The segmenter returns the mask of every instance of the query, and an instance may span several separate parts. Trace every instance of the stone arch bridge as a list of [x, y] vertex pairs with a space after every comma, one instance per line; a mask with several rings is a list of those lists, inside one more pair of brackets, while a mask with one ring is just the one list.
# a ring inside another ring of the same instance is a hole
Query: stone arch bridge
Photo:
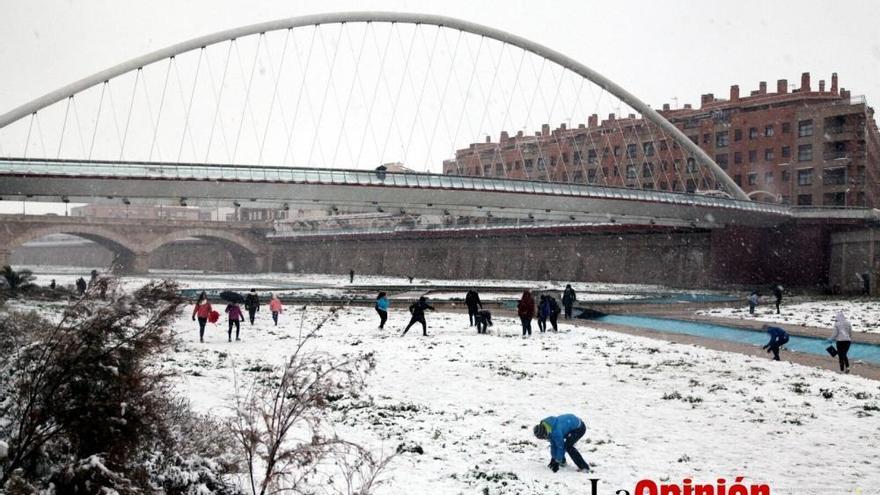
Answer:
[[93, 241], [115, 253], [114, 271], [126, 274], [146, 273], [149, 268], [151, 254], [159, 248], [170, 243], [192, 238], [204, 239], [215, 242], [225, 247], [240, 266], [229, 267], [236, 270], [263, 271], [269, 266], [271, 250], [266, 241], [266, 233], [272, 230], [270, 223], [229, 222], [157, 219], [153, 220], [118, 218], [98, 218], [22, 215], [0, 215], [0, 266], [7, 265], [12, 252], [26, 243], [51, 234], [69, 234]]

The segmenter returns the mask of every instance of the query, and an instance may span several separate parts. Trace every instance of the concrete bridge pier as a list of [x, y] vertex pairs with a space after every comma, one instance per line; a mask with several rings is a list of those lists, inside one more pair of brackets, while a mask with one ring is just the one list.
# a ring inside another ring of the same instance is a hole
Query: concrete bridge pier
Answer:
[[1, 268], [10, 264], [10, 259], [11, 253], [8, 251], [4, 250], [0, 250], [0, 268]]
[[118, 275], [142, 275], [148, 273], [150, 264], [150, 253], [121, 253], [117, 255], [112, 264], [113, 272]]

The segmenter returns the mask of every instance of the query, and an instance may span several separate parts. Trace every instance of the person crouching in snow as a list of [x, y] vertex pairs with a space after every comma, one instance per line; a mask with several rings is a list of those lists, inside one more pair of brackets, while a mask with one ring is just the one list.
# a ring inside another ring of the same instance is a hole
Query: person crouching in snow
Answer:
[[279, 325], [278, 324], [278, 315], [283, 311], [283, 306], [281, 302], [275, 294], [271, 294], [271, 298], [269, 304], [269, 306], [275, 326]]
[[788, 334], [781, 328], [767, 325], [763, 325], [763, 329], [770, 335], [770, 342], [761, 348], [773, 353], [775, 361], [780, 361], [779, 354], [780, 347], [787, 343], [790, 339]]
[[474, 316], [474, 320], [476, 323], [478, 334], [486, 334], [488, 327], [493, 325], [491, 318], [491, 314], [489, 310], [484, 310], [480, 309]]
[[589, 471], [589, 466], [574, 445], [586, 432], [586, 425], [580, 418], [573, 414], [564, 414], [559, 416], [552, 416], [545, 418], [532, 429], [536, 438], [550, 441], [551, 460], [548, 466], [554, 473], [558, 471], [559, 467], [565, 464], [565, 453], [569, 456], [578, 468], [579, 471]]

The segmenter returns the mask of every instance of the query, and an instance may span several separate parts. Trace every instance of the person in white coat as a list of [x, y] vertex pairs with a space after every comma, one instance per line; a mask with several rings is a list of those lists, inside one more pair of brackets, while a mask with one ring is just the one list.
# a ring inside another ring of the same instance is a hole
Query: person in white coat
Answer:
[[852, 328], [850, 323], [842, 311], [838, 311], [835, 316], [834, 330], [828, 341], [836, 341], [836, 346], [841, 372], [849, 373], [850, 367], [847, 354], [851, 344], [851, 336]]

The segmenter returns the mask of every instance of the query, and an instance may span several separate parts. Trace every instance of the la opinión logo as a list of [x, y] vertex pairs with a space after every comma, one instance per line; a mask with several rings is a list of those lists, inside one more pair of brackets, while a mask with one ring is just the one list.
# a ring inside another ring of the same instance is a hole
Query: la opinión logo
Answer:
[[[643, 479], [637, 482], [633, 491], [622, 489], [615, 491], [614, 495], [771, 495], [770, 485], [764, 484], [743, 484], [745, 477], [739, 476], [734, 479], [733, 484], [728, 484], [726, 479], [720, 477], [713, 483], [694, 483], [692, 479], [688, 478], [683, 479], [681, 483], [658, 483], [652, 480]], [[591, 488], [591, 495], [599, 495], [599, 478], [590, 478]], [[855, 495], [861, 495], [860, 488]]]

